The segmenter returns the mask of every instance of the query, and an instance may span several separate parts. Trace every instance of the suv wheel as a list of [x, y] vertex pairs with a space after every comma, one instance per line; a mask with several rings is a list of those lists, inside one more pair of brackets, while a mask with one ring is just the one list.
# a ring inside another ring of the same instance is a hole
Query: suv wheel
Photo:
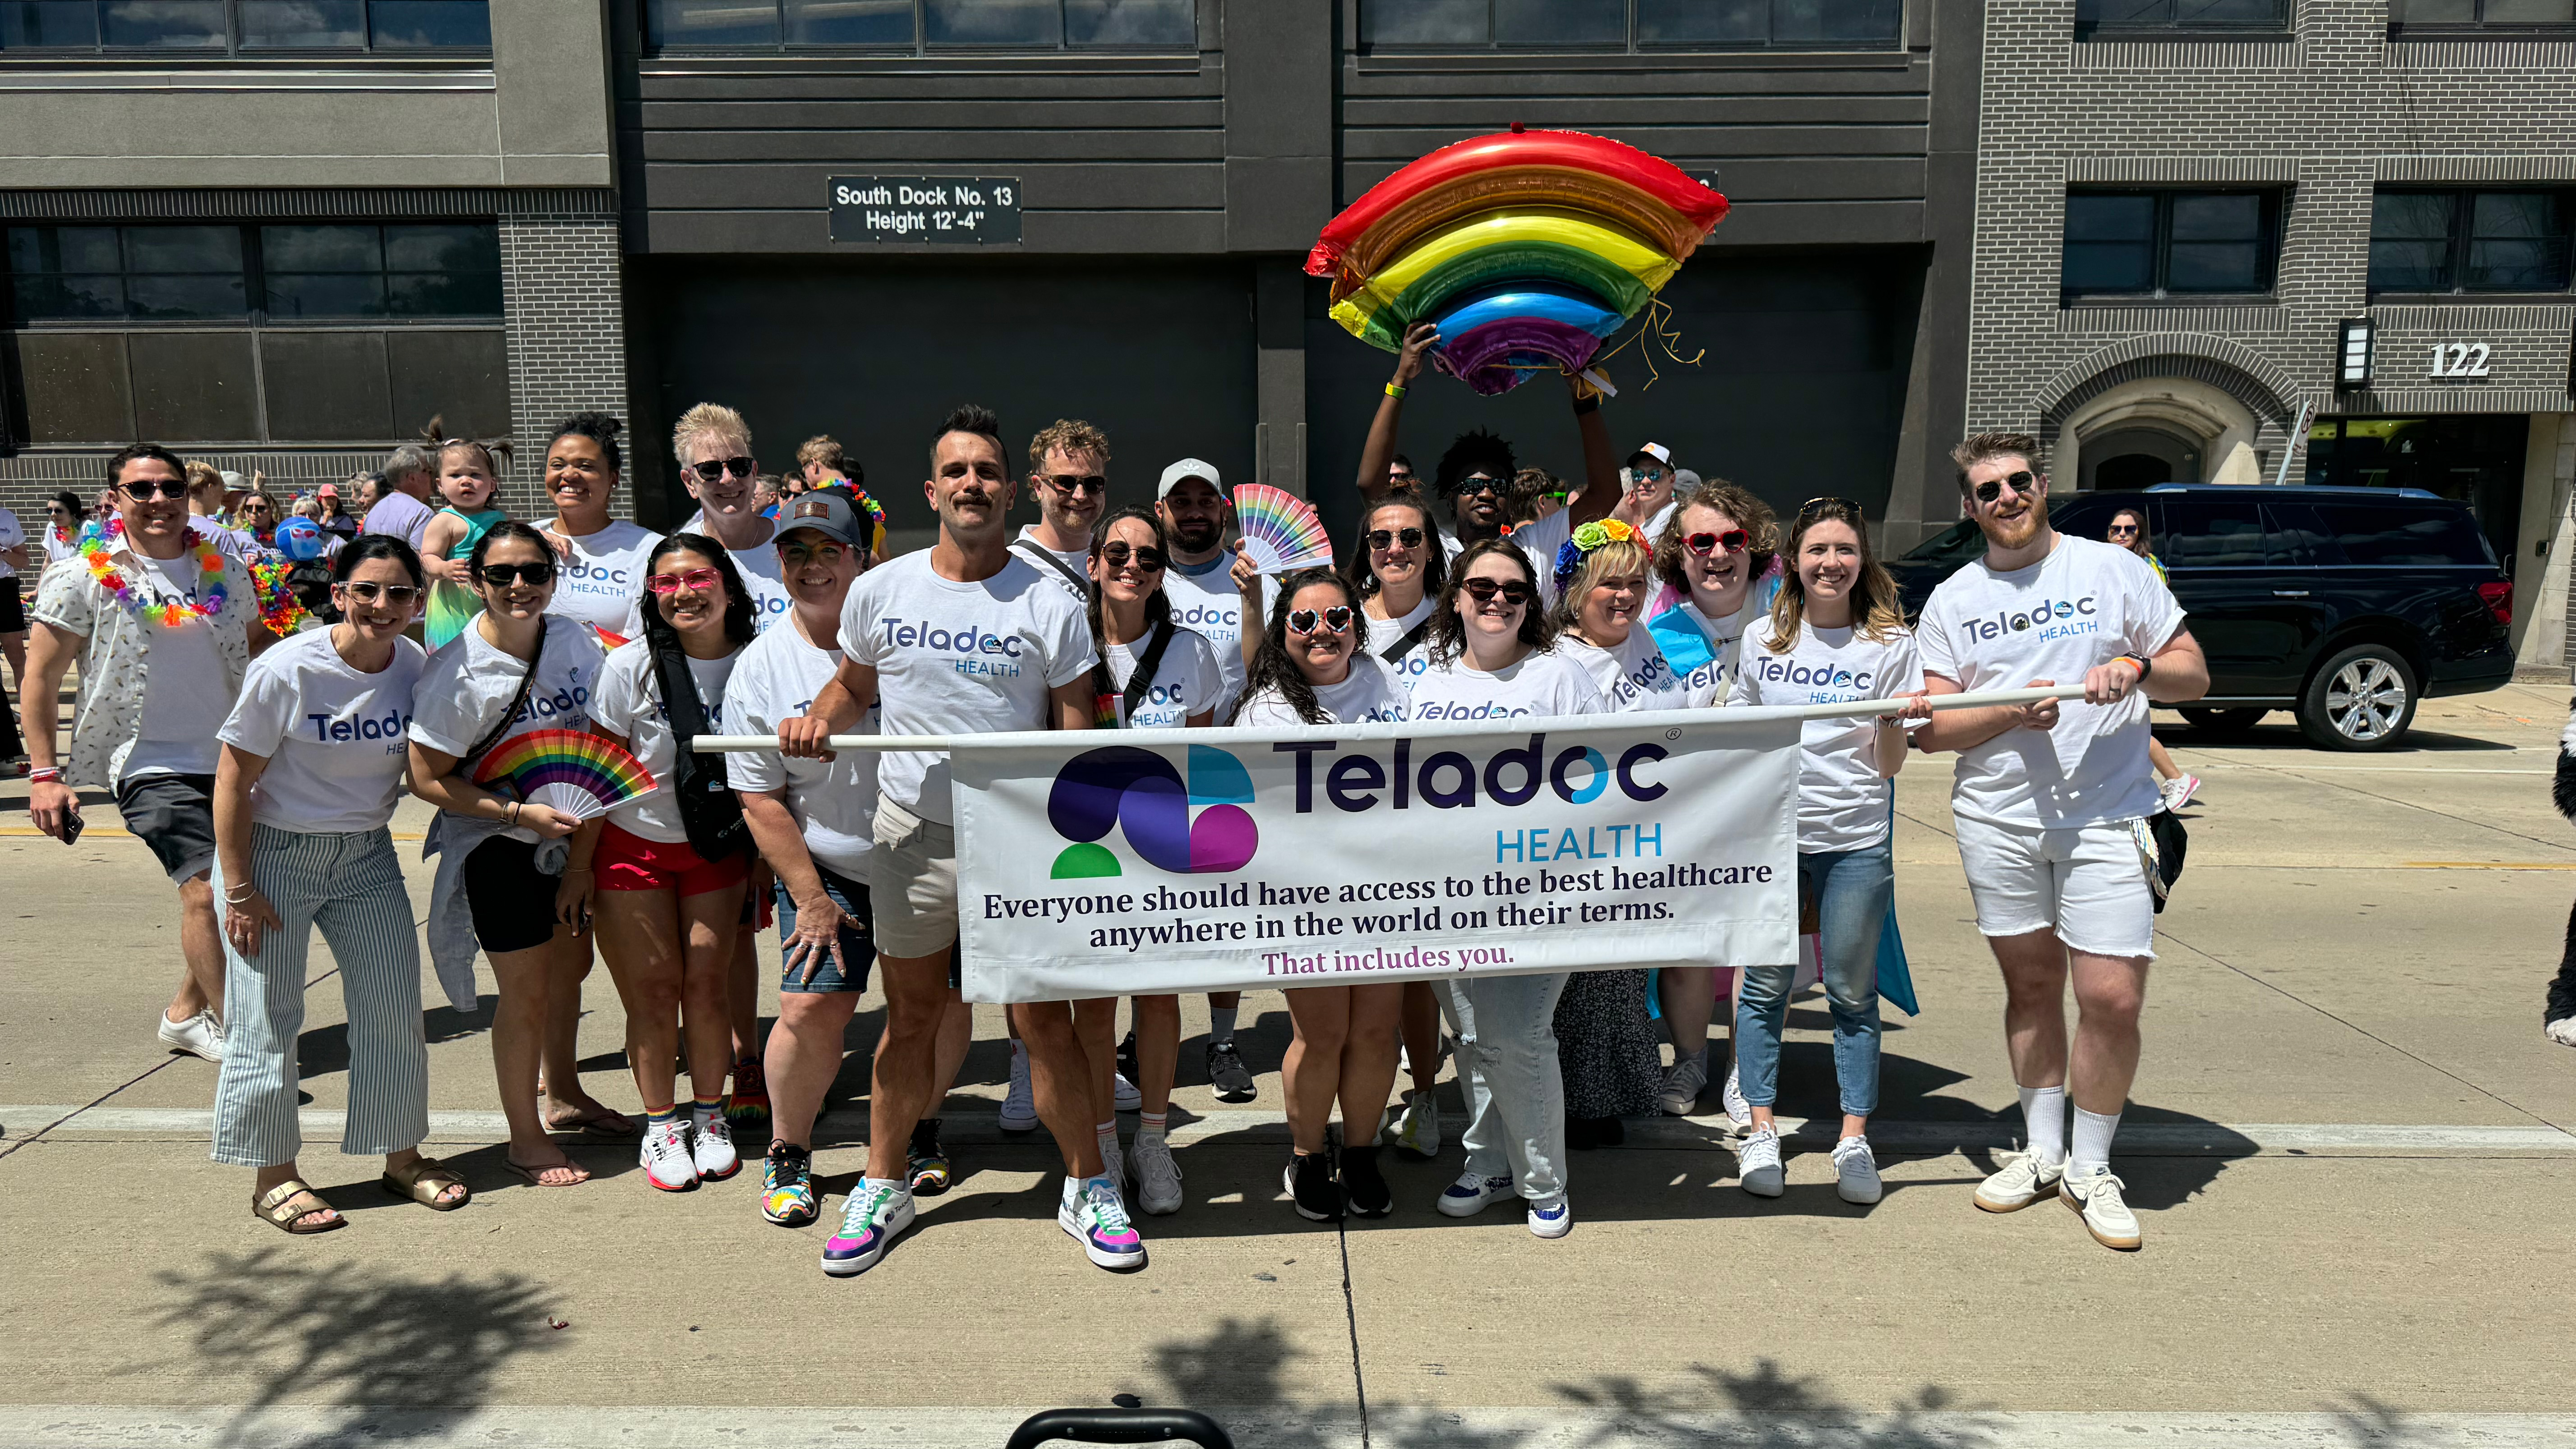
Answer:
[[2363, 644], [2336, 653], [2310, 678], [2297, 711], [2298, 722], [2309, 741], [2322, 748], [2347, 751], [2375, 751], [2392, 747], [2405, 736], [2417, 704], [2417, 686], [2410, 667], [2398, 653], [2383, 644]]
[[2259, 708], [2203, 708], [2187, 707], [2178, 711], [2186, 723], [2198, 730], [2220, 735], [2240, 735], [2252, 729], [2270, 711]]

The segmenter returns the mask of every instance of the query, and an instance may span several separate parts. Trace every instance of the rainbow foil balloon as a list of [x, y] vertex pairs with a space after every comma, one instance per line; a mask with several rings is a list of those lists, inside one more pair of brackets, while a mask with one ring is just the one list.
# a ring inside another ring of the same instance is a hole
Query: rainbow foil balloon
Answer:
[[1307, 261], [1308, 273], [1334, 279], [1332, 316], [1354, 335], [1393, 352], [1414, 323], [1435, 322], [1443, 339], [1433, 363], [1486, 395], [1506, 391], [1542, 368], [1578, 371], [1590, 362], [1606, 337], [1639, 313], [1729, 210], [1724, 197], [1665, 161], [1616, 141], [1569, 131], [1526, 130], [1516, 124], [1510, 132], [1452, 144], [1409, 164], [1370, 190], [1327, 225]]

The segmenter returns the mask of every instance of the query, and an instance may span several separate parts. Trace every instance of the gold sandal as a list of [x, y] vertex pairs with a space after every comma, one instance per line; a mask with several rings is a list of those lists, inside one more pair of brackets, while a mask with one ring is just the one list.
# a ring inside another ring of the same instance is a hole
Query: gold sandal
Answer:
[[[330, 1231], [346, 1226], [346, 1219], [324, 1202], [302, 1180], [291, 1178], [264, 1194], [255, 1195], [253, 1214], [291, 1235], [309, 1235]], [[333, 1213], [331, 1220], [317, 1225], [299, 1225], [299, 1220], [318, 1212]], [[306, 1200], [308, 1205], [298, 1205], [298, 1198]]]
[[442, 1200], [440, 1194], [448, 1188], [467, 1188], [462, 1178], [435, 1158], [421, 1156], [403, 1169], [387, 1168], [380, 1178], [380, 1184], [389, 1194], [416, 1202], [435, 1211], [451, 1211], [466, 1205], [471, 1199], [470, 1188], [454, 1199]]

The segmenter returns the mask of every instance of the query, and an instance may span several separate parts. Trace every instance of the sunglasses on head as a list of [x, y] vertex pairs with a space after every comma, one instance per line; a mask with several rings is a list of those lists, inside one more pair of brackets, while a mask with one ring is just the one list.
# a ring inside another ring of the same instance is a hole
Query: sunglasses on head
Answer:
[[1318, 632], [1319, 621], [1323, 631], [1342, 635], [1350, 630], [1354, 612], [1349, 606], [1333, 606], [1320, 611], [1309, 609], [1292, 610], [1286, 617], [1291, 632], [1303, 635], [1312, 635]]
[[187, 497], [190, 484], [183, 478], [163, 478], [127, 481], [118, 485], [119, 489], [128, 496], [138, 501], [148, 501], [156, 496], [166, 499], [179, 500]]
[[1424, 531], [1417, 527], [1406, 527], [1399, 530], [1376, 529], [1367, 533], [1364, 538], [1369, 547], [1375, 550], [1384, 551], [1398, 545], [1407, 549], [1419, 548], [1425, 540]]
[[1138, 569], [1147, 572], [1160, 572], [1166, 567], [1166, 557], [1163, 551], [1152, 546], [1131, 546], [1122, 541], [1103, 544], [1100, 553], [1101, 559], [1110, 569], [1127, 567], [1131, 560]]
[[2016, 496], [2026, 496], [2035, 491], [2037, 481], [2033, 471], [2025, 469], [2013, 472], [2000, 479], [1995, 479], [1974, 485], [1973, 494], [1979, 503], [1992, 504], [1998, 500], [2004, 488], [2009, 486]]
[[1461, 588], [1479, 604], [1491, 603], [1498, 595], [1506, 605], [1525, 606], [1532, 598], [1535, 592], [1527, 583], [1519, 581], [1500, 581], [1484, 577], [1474, 577], [1461, 580]]
[[418, 599], [422, 592], [419, 588], [407, 585], [385, 585], [370, 581], [345, 581], [336, 585], [359, 602], [373, 604], [379, 600], [398, 608], [407, 608]]
[[728, 472], [739, 478], [749, 479], [756, 474], [756, 461], [749, 457], [736, 457], [707, 460], [690, 465], [690, 470], [703, 482], [712, 483], [718, 481]]
[[1804, 517], [1837, 511], [1858, 514], [1862, 511], [1861, 505], [1849, 499], [1831, 496], [1819, 496], [1806, 501], [1799, 510], [1799, 516]]
[[554, 566], [549, 560], [526, 563], [497, 563], [485, 564], [475, 571], [479, 580], [494, 587], [507, 588], [523, 583], [532, 587], [542, 587], [552, 583], [555, 573]]
[[1086, 496], [1105, 494], [1107, 483], [1103, 475], [1056, 474], [1046, 476], [1043, 481], [1068, 494], [1078, 493]]
[[673, 574], [664, 573], [650, 575], [644, 580], [648, 591], [658, 595], [668, 595], [685, 588], [702, 592], [716, 588], [723, 582], [723, 574], [716, 568], [704, 567]]
[[1715, 532], [1697, 532], [1687, 535], [1684, 540], [1685, 548], [1695, 556], [1706, 557], [1720, 553], [1730, 554], [1743, 551], [1749, 546], [1749, 531], [1739, 528]]

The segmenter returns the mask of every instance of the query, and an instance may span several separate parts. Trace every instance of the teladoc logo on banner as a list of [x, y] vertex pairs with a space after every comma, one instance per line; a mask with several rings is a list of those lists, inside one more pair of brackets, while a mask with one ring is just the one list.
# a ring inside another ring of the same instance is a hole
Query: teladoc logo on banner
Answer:
[[1096, 744], [1099, 735], [1068, 735], [1064, 745], [963, 748], [954, 755], [966, 995], [975, 1000], [1021, 1000], [1516, 972], [1794, 960], [1794, 805], [1798, 722], [1737, 710], [1651, 724], [1517, 719], [1474, 732], [1374, 724], [1280, 739], [1281, 731], [1210, 730], [1211, 744]]

